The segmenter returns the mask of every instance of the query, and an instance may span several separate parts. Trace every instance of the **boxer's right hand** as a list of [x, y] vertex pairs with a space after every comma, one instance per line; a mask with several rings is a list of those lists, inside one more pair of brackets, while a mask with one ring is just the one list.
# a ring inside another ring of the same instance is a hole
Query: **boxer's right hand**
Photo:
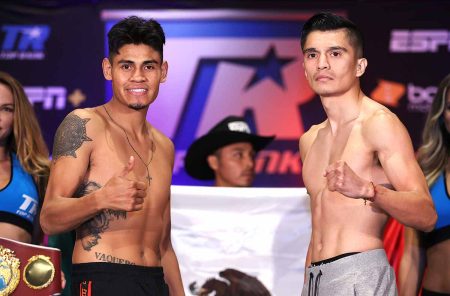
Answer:
[[101, 201], [103, 206], [102, 208], [115, 210], [132, 211], [137, 211], [142, 209], [148, 186], [146, 182], [138, 181], [130, 178], [128, 175], [133, 169], [135, 164], [135, 160], [133, 156], [130, 156], [128, 163], [120, 173], [109, 180], [102, 189], [104, 196]]

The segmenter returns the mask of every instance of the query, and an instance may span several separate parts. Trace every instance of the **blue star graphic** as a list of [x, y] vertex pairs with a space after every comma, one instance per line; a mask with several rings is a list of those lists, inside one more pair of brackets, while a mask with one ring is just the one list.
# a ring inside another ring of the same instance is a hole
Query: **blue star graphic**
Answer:
[[185, 103], [185, 109], [177, 127], [177, 131], [174, 137], [177, 147], [187, 147], [193, 141], [193, 137], [200, 121], [198, 110], [203, 110], [209, 95], [210, 89], [214, 81], [218, 65], [223, 62], [246, 66], [256, 68], [254, 74], [245, 87], [245, 91], [262, 80], [267, 78], [271, 79], [282, 88], [285, 89], [281, 71], [285, 65], [296, 59], [296, 57], [284, 58], [277, 57], [273, 44], [269, 49], [264, 57], [246, 57], [244, 56], [236, 58], [221, 57], [211, 58], [203, 58], [199, 61], [194, 78]]
[[284, 66], [294, 60], [294, 58], [283, 58], [277, 57], [274, 46], [271, 46], [265, 57], [261, 58], [248, 58], [237, 63], [257, 68], [253, 76], [248, 83], [245, 88], [247, 90], [256, 84], [260, 81], [266, 78], [270, 78], [281, 87], [284, 89], [285, 86], [283, 80], [281, 71]]

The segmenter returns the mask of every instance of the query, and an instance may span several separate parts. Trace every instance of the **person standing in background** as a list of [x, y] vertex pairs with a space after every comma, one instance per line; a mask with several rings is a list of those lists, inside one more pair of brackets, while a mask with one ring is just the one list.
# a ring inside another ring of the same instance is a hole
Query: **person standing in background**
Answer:
[[422, 138], [423, 142], [418, 151], [418, 161], [425, 175], [436, 209], [438, 217], [434, 229], [428, 233], [419, 232], [409, 227], [405, 227], [404, 238], [404, 251], [401, 261], [399, 275], [399, 285], [400, 295], [407, 296], [414, 296], [419, 295], [420, 288], [423, 287], [421, 296], [437, 296], [450, 295], [450, 170], [450, 73], [440, 83], [426, 120]]
[[[214, 180], [214, 187], [233, 187], [238, 188], [251, 187], [255, 176], [255, 159], [256, 153], [263, 149], [274, 140], [274, 136], [261, 136], [253, 133], [243, 117], [231, 115], [224, 118], [213, 127], [207, 133], [193, 142], [188, 149], [185, 159], [185, 170], [191, 177], [201, 180]], [[213, 291], [216, 295], [269, 296], [270, 294], [266, 287], [255, 277], [233, 268], [226, 268], [218, 272], [225, 281], [214, 278], [208, 279], [198, 290], [195, 284], [191, 284], [191, 290], [197, 290], [197, 295], [210, 295]]]
[[42, 231], [39, 224], [39, 213], [44, 197], [48, 179], [50, 162], [48, 155], [48, 150], [44, 141], [39, 124], [32, 106], [29, 101], [20, 82], [6, 72], [0, 72], [0, 200], [0, 236], [22, 242], [40, 244], [42, 240]]
[[185, 159], [185, 168], [187, 173], [195, 179], [204, 180], [209, 180], [214, 179], [214, 185], [218, 187], [250, 187], [255, 177], [255, 159], [256, 153], [268, 145], [274, 138], [274, 136], [260, 136], [253, 133], [243, 117], [235, 116], [227, 116], [209, 130], [207, 134], [194, 141], [188, 149]]

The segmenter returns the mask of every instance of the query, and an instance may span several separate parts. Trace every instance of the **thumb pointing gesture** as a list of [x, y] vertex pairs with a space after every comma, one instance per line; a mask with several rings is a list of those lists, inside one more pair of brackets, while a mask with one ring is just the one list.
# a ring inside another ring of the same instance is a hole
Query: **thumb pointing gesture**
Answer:
[[130, 156], [127, 165], [123, 168], [122, 172], [119, 175], [119, 177], [125, 177], [133, 170], [135, 162], [135, 160], [133, 156]]

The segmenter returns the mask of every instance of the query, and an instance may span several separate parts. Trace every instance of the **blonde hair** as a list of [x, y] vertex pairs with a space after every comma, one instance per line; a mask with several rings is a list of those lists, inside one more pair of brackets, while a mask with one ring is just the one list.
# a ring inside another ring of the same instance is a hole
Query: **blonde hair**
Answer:
[[8, 87], [13, 95], [14, 104], [13, 131], [8, 140], [6, 146], [7, 152], [15, 152], [24, 170], [30, 174], [34, 179], [37, 185], [40, 199], [43, 199], [48, 180], [50, 163], [48, 150], [43, 138], [39, 124], [32, 106], [29, 101], [20, 82], [7, 73], [0, 71], [0, 83]]
[[449, 157], [449, 133], [446, 128], [444, 114], [446, 107], [447, 96], [450, 88], [450, 73], [441, 81], [426, 120], [422, 138], [423, 143], [418, 152], [418, 161], [424, 173], [429, 186], [433, 184], [447, 165]]

